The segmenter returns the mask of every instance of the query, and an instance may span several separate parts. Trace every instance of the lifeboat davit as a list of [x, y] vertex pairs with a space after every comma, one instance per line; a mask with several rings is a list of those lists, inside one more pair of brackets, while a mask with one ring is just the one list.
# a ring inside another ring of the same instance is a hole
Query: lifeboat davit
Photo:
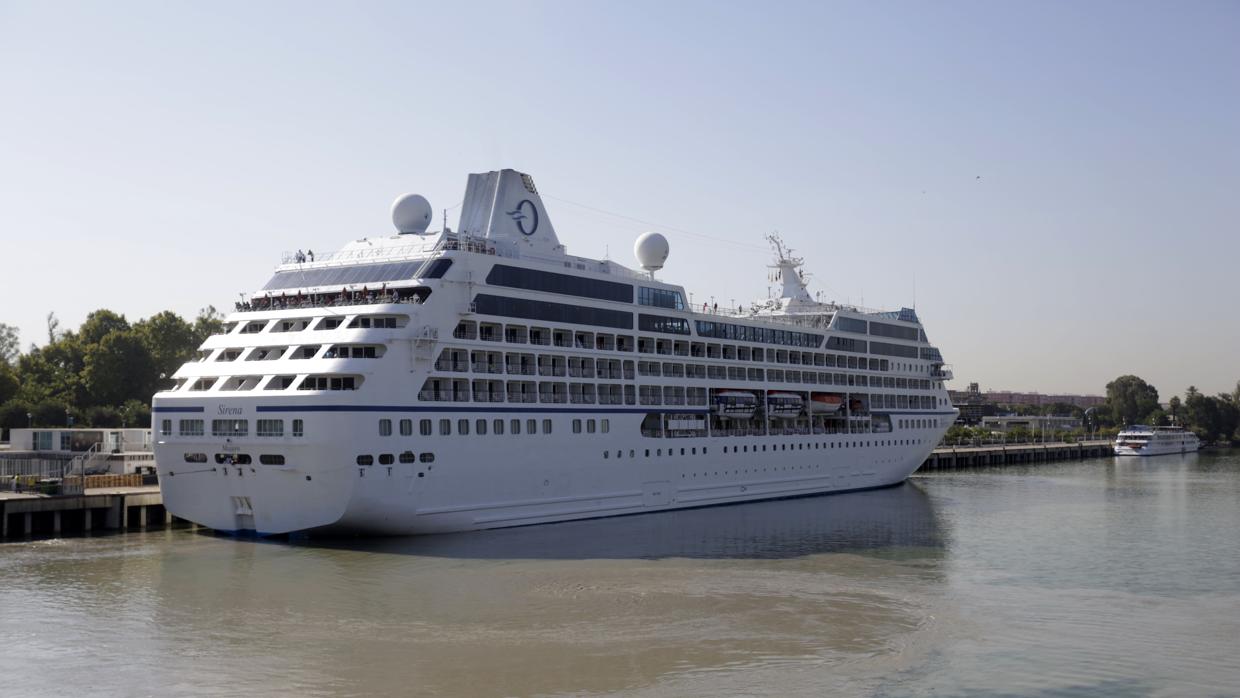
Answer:
[[811, 414], [832, 414], [837, 412], [843, 407], [843, 398], [838, 395], [817, 393], [812, 395], [808, 407]]
[[716, 393], [714, 397], [713, 409], [717, 417], [729, 419], [751, 419], [759, 406], [757, 398], [752, 392], [735, 390], [724, 390]]
[[784, 419], [791, 419], [800, 415], [804, 408], [804, 402], [801, 396], [793, 393], [779, 392], [772, 392], [767, 395], [767, 405], [768, 413], [771, 418]]

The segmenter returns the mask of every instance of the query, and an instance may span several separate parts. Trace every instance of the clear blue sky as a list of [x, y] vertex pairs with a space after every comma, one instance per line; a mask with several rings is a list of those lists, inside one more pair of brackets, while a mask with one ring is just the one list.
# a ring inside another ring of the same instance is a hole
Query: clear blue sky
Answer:
[[349, 239], [389, 233], [388, 206], [403, 191], [423, 192], [437, 209], [460, 203], [467, 173], [510, 166], [533, 174], [544, 194], [708, 237], [607, 216], [552, 198], [548, 210], [570, 252], [631, 262], [632, 239], [645, 229], [662, 229], [673, 243], [664, 278], [685, 283], [697, 300], [766, 297], [764, 234], [776, 228], [803, 255], [825, 297], [892, 308], [913, 303], [960, 379], [993, 388], [1097, 393], [1119, 373], [1137, 373], [1157, 385], [1164, 399], [1192, 384], [1210, 393], [1231, 388], [1240, 376], [1240, 2], [477, 3], [53, 3], [0, 1], [0, 321], [20, 326], [24, 345], [43, 341], [47, 311], [74, 327], [94, 308], [107, 307], [137, 319], [167, 308], [187, 315], [260, 286], [284, 249], [335, 250]]

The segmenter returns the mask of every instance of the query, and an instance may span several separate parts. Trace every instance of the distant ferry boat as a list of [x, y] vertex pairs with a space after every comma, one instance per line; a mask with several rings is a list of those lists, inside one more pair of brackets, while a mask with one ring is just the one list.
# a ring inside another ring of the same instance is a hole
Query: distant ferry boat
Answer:
[[296, 254], [277, 267], [271, 279], [227, 317], [223, 332], [204, 341], [197, 358], [175, 372], [176, 386], [153, 397], [153, 425], [164, 506], [175, 515], [221, 531], [409, 534], [493, 528], [872, 488], [898, 484], [919, 467], [957, 416], [943, 385], [952, 375], [912, 309], [878, 313], [814, 301], [800, 272], [801, 262], [773, 236], [772, 279], [782, 283], [781, 297], [740, 308], [690, 307], [683, 288], [654, 278], [670, 251], [663, 236], [647, 232], [634, 247], [644, 273], [610, 261], [570, 256], [560, 242], [530, 176], [507, 170], [469, 176], [459, 229], [427, 233], [432, 209], [423, 197], [407, 194], [392, 207], [398, 235], [358, 240], [331, 255]]
[[1126, 428], [1118, 434], [1114, 447], [1115, 455], [1138, 456], [1152, 456], [1168, 454], [1194, 452], [1198, 450], [1200, 445], [1198, 437], [1192, 432], [1179, 427], [1153, 427], [1142, 425], [1135, 425]]

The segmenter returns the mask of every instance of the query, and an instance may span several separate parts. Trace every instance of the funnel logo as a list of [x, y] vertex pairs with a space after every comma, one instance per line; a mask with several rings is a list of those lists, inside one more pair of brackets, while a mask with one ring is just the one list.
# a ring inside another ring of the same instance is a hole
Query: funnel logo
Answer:
[[522, 199], [514, 210], [507, 212], [507, 214], [516, 224], [520, 232], [524, 235], [529, 236], [535, 233], [539, 224], [539, 219], [536, 206], [529, 199]]

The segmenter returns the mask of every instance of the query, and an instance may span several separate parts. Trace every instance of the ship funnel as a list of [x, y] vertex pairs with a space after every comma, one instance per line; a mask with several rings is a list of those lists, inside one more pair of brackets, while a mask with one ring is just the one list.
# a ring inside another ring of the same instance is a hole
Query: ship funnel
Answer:
[[531, 176], [511, 169], [469, 175], [459, 225], [460, 233], [507, 243], [524, 250], [546, 253], [563, 251]]

